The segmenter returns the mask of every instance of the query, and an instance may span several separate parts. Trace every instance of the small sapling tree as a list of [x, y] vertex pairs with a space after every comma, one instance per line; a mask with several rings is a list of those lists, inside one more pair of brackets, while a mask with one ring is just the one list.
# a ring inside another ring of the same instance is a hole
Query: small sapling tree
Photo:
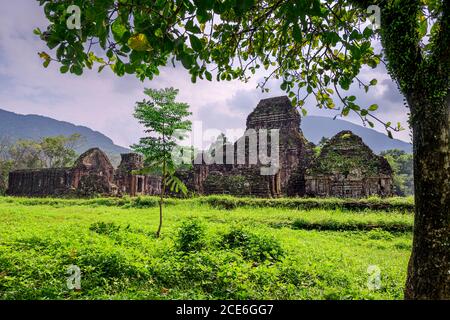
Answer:
[[159, 206], [160, 212], [159, 226], [156, 234], [156, 238], [160, 236], [162, 226], [164, 201], [167, 191], [187, 193], [187, 189], [183, 182], [176, 176], [177, 162], [172, 156], [172, 151], [177, 146], [176, 139], [183, 139], [179, 135], [180, 130], [190, 130], [191, 122], [186, 118], [191, 114], [188, 110], [190, 105], [175, 101], [179, 90], [172, 88], [158, 89], [145, 89], [144, 92], [149, 98], [137, 103], [135, 109], [134, 116], [145, 128], [146, 136], [141, 138], [138, 144], [131, 146], [135, 151], [144, 155], [144, 168], [137, 173], [143, 174], [158, 173], [161, 177], [161, 186]]

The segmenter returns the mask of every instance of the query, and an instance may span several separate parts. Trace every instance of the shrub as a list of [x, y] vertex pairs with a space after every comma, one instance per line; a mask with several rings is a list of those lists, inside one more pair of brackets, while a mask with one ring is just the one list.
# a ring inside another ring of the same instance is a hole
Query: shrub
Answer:
[[258, 262], [262, 262], [267, 260], [274, 261], [279, 261], [284, 255], [284, 251], [278, 241], [271, 237], [254, 234], [240, 229], [234, 229], [223, 236], [220, 245], [224, 248], [232, 249], [237, 248], [241, 249], [244, 258]]
[[223, 236], [221, 243], [221, 246], [227, 248], [237, 248], [242, 247], [247, 245], [250, 240], [250, 236], [245, 232], [241, 229], [233, 229], [233, 230]]
[[92, 224], [91, 225], [89, 228], [90, 230], [99, 234], [101, 234], [110, 235], [119, 231], [121, 227], [112, 222], [107, 223], [103, 222], [97, 222]]
[[367, 237], [370, 239], [379, 240], [383, 239], [388, 240], [392, 240], [394, 237], [390, 232], [383, 230], [379, 228], [374, 228], [376, 229], [371, 230], [368, 232], [367, 233]]
[[278, 241], [273, 238], [265, 236], [260, 236], [252, 235], [248, 244], [248, 245], [243, 247], [243, 254], [245, 258], [260, 262], [267, 260], [274, 261], [279, 261], [284, 256], [284, 252], [281, 246]]
[[177, 249], [183, 252], [187, 252], [200, 251], [206, 245], [206, 241], [205, 226], [197, 220], [195, 219], [193, 220], [184, 221], [179, 229], [176, 240]]

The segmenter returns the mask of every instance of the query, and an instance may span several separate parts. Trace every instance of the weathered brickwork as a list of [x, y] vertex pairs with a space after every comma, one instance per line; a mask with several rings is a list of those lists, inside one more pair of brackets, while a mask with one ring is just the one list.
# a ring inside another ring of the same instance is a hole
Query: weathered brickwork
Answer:
[[[248, 155], [248, 140], [245, 145], [245, 164], [237, 164], [237, 153], [239, 141], [243, 139], [249, 139], [244, 136], [233, 145], [234, 159], [234, 164], [194, 164], [193, 174], [184, 174], [184, 178], [190, 189], [199, 194], [219, 194], [242, 195], [265, 197], [296, 196], [325, 196], [348, 197], [362, 197], [372, 195], [388, 196], [392, 194], [392, 170], [387, 162], [383, 157], [375, 155], [363, 142], [361, 138], [348, 131], [341, 132], [331, 139], [323, 148], [319, 155], [315, 155], [313, 150], [315, 146], [306, 140], [300, 128], [301, 120], [300, 115], [286, 96], [261, 100], [247, 119], [247, 130], [274, 129], [279, 129], [279, 151], [280, 169], [277, 174], [267, 176], [261, 175], [259, 169], [264, 166], [259, 162], [250, 165]], [[258, 135], [257, 139], [258, 151], [260, 147]]]
[[132, 171], [137, 170], [142, 168], [142, 156], [135, 154], [122, 154], [122, 160], [117, 170], [115, 170], [110, 161], [104, 152], [97, 148], [93, 148], [85, 152], [78, 158], [73, 167], [69, 168], [42, 169], [36, 170], [21, 170], [10, 172], [9, 179], [8, 194], [20, 196], [45, 196], [52, 195], [59, 196], [70, 195], [81, 196], [104, 195], [122, 195], [126, 194], [134, 196], [141, 194], [149, 195], [158, 193], [160, 189], [160, 178], [146, 175], [134, 175]]
[[342, 131], [329, 140], [323, 147], [318, 156], [306, 172], [306, 194], [313, 196], [361, 197], [373, 195], [388, 196], [392, 194], [392, 170], [389, 164], [385, 158], [381, 156], [375, 155], [369, 147], [365, 145], [361, 138], [350, 131]]
[[[261, 100], [248, 117], [246, 124], [247, 133], [233, 144], [229, 143], [219, 144], [223, 153], [220, 163], [212, 163], [204, 160], [201, 153], [195, 158], [192, 171], [185, 169], [177, 173], [178, 177], [184, 181], [191, 192], [197, 194], [227, 194], [241, 196], [273, 197], [288, 196], [314, 196], [363, 197], [373, 195], [388, 196], [392, 194], [392, 170], [386, 159], [373, 153], [361, 138], [349, 131], [340, 132], [323, 145], [320, 151], [314, 151], [315, 146], [306, 140], [300, 128], [301, 116], [286, 96]], [[82, 196], [99, 195], [149, 195], [158, 194], [161, 190], [161, 182], [158, 176], [140, 175], [137, 171], [143, 167], [143, 158], [136, 153], [122, 154], [122, 161], [115, 170], [105, 153], [96, 147], [82, 154], [72, 168], [14, 171], [10, 173], [8, 193], [14, 195], [40, 196], [73, 194]], [[272, 175], [262, 174], [261, 169], [271, 166], [258, 158], [261, 151], [269, 157], [272, 144], [268, 136], [266, 150], [262, 150], [259, 132], [262, 129], [279, 129], [279, 157], [278, 169]], [[250, 146], [255, 145], [258, 152], [255, 161], [250, 161]], [[227, 152], [232, 161], [227, 161]], [[214, 152], [220, 152], [216, 145]]]

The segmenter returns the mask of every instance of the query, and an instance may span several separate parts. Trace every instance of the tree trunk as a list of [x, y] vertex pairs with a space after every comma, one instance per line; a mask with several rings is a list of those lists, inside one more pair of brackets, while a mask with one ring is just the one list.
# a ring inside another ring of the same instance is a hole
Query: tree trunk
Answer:
[[414, 149], [415, 218], [414, 227], [413, 247], [408, 267], [408, 274], [406, 283], [405, 294], [405, 299], [450, 299], [450, 95], [444, 103], [430, 103], [429, 99], [425, 99], [411, 95], [407, 99], [412, 111], [413, 145]]
[[160, 236], [162, 226], [163, 214], [163, 199], [161, 195], [161, 198], [159, 202], [159, 224], [158, 229], [156, 233], [156, 238], [159, 238]]
[[166, 180], [167, 178], [165, 173], [166, 171], [166, 163], [164, 160], [163, 165], [163, 173], [161, 181], [161, 189], [159, 205], [159, 225], [158, 229], [156, 233], [156, 238], [159, 238], [161, 232], [163, 220], [163, 209], [165, 193], [166, 185]]
[[165, 179], [163, 177], [162, 182], [161, 191], [159, 205], [159, 224], [158, 229], [156, 233], [156, 238], [159, 238], [161, 232], [163, 220], [163, 209], [164, 201], [165, 185], [164, 181]]

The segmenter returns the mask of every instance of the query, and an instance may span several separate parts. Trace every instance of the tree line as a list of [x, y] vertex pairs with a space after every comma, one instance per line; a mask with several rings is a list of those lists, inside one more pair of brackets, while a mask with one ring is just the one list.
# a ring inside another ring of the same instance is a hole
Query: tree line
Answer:
[[0, 194], [5, 194], [8, 184], [8, 176], [10, 171], [24, 169], [34, 169], [64, 167], [68, 167], [72, 165], [76, 159], [77, 153], [75, 150], [83, 140], [81, 134], [73, 134], [68, 136], [61, 135], [55, 136], [44, 137], [38, 140], [26, 139], [21, 139], [14, 141], [8, 137], [0, 137]]

